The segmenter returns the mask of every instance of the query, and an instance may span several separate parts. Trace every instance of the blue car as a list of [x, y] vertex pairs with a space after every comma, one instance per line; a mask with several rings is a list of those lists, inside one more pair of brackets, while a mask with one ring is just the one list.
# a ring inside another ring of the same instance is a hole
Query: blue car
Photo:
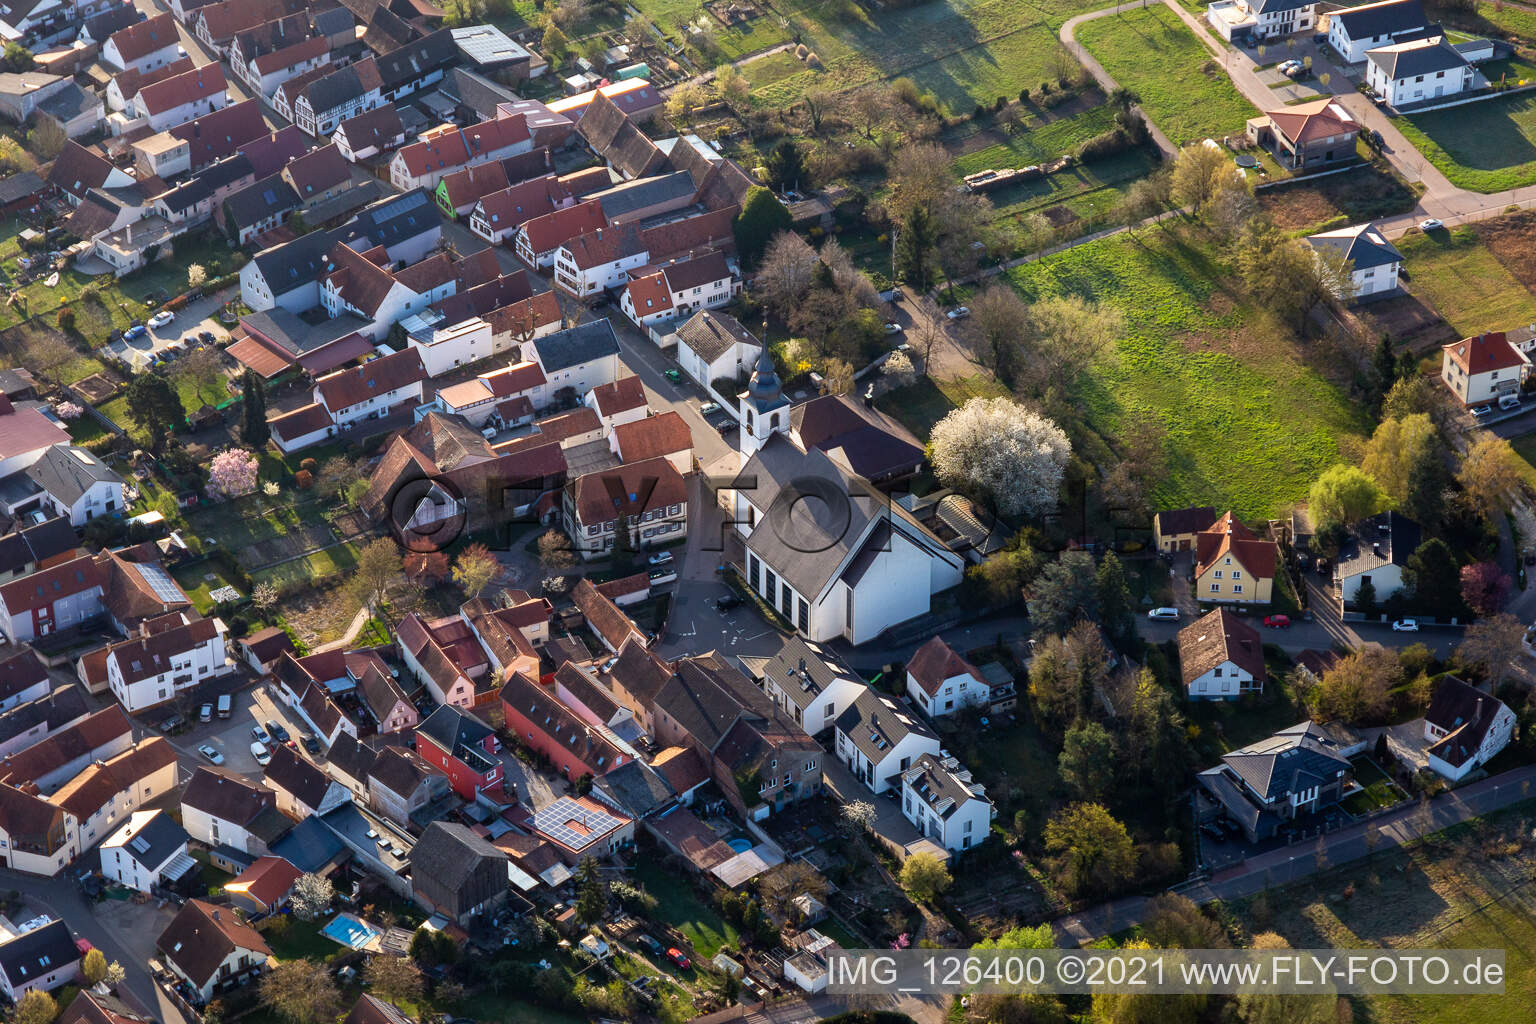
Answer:
[[131, 341], [144, 336], [147, 332], [147, 328], [141, 324], [136, 324], [124, 331], [123, 336], [125, 340]]

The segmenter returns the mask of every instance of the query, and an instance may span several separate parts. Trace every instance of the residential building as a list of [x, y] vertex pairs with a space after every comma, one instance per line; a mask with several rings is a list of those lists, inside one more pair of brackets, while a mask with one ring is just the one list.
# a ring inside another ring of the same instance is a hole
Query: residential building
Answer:
[[1273, 541], [1258, 538], [1229, 511], [1196, 537], [1195, 594], [1200, 602], [1264, 605], [1270, 603], [1276, 570], [1277, 550]]
[[696, 313], [676, 328], [670, 338], [675, 339], [677, 361], [683, 372], [700, 385], [711, 388], [716, 380], [741, 380], [760, 358], [763, 347], [761, 341], [729, 314], [705, 309]]
[[508, 856], [462, 824], [437, 821], [430, 823], [410, 852], [412, 893], [417, 903], [430, 913], [441, 914], [457, 925], [467, 927], [478, 918], [492, 914], [505, 903], [509, 893]]
[[[632, 223], [600, 227], [565, 241], [557, 251], [554, 262], [556, 286], [575, 297], [592, 300], [606, 289], [617, 289], [628, 281], [630, 273], [649, 264], [658, 264], [679, 259], [692, 253], [734, 244], [733, 224], [736, 208], [728, 208], [700, 213], [648, 226]], [[690, 286], [701, 284], [689, 278]]]
[[655, 328], [690, 316], [698, 311], [717, 308], [727, 304], [741, 291], [741, 280], [731, 262], [719, 251], [709, 251], [656, 268], [646, 267], [630, 273], [628, 282], [620, 292], [620, 307], [628, 318], [642, 328]]
[[1424, 739], [1430, 743], [1427, 753], [1428, 766], [1450, 782], [1459, 781], [1494, 758], [1509, 742], [1514, 734], [1516, 719], [1514, 712], [1500, 700], [1454, 676], [1441, 676], [1424, 719]]
[[835, 749], [837, 757], [846, 764], [855, 777], [877, 795], [901, 784], [901, 774], [910, 769], [922, 753], [942, 755], [939, 737], [904, 703], [867, 688], [835, 720]]
[[600, 319], [535, 338], [524, 347], [523, 357], [534, 360], [543, 372], [551, 398], [568, 388], [579, 401], [592, 388], [617, 381], [619, 370], [619, 343], [608, 319]]
[[153, 1020], [137, 1014], [112, 995], [101, 994], [89, 989], [82, 989], [64, 1009], [54, 1024], [154, 1024]]
[[[601, 203], [588, 199], [570, 205], [562, 205], [552, 210], [525, 219], [516, 227], [513, 244], [518, 257], [527, 265], [536, 269], [554, 267], [557, 256], [566, 242], [587, 232], [599, 231], [607, 224]], [[482, 228], [478, 233], [490, 240], [491, 233], [504, 240], [508, 229], [493, 220], [488, 226], [482, 220]], [[471, 228], [475, 228], [475, 218], [471, 219]]]
[[411, 348], [367, 362], [358, 367], [336, 371], [316, 381], [314, 392], [315, 404], [322, 406], [338, 428], [345, 429], [360, 421], [387, 417], [401, 405], [420, 402], [423, 383], [427, 375], [418, 353]]
[[39, 511], [51, 517], [64, 517], [72, 526], [81, 527], [98, 515], [118, 513], [125, 508], [122, 479], [100, 459], [84, 449], [67, 444], [55, 444], [43, 451], [39, 458], [16, 475], [0, 481], [0, 504], [13, 519]]
[[102, 44], [101, 57], [105, 64], [120, 70], [152, 71], [184, 56], [175, 22], [169, 14], [163, 13], [115, 32]]
[[1153, 516], [1154, 543], [1159, 553], [1170, 554], [1192, 550], [1196, 544], [1198, 535], [1212, 526], [1216, 520], [1216, 510], [1208, 505], [1175, 510], [1162, 510]]
[[811, 736], [818, 736], [834, 725], [837, 717], [868, 689], [858, 675], [839, 661], [831, 651], [794, 634], [786, 638], [780, 650], [771, 657], [739, 656], [744, 669], [780, 710]]
[[499, 693], [507, 727], [524, 744], [548, 760], [550, 766], [571, 783], [585, 776], [596, 778], [623, 765], [635, 756], [634, 751], [603, 724], [585, 721], [548, 689], [522, 674], [513, 674]]
[[1340, 800], [1353, 779], [1351, 763], [1337, 750], [1337, 745], [1321, 727], [1309, 721], [1283, 730], [1268, 738], [1225, 754], [1219, 765], [1199, 773], [1196, 780], [1219, 803], [1227, 815], [1243, 829], [1251, 843], [1273, 836], [1282, 825], [1328, 807]]
[[469, 709], [477, 703], [477, 690], [487, 675], [489, 663], [473, 640], [470, 628], [458, 616], [449, 616], [429, 621], [412, 612], [402, 619], [397, 629], [398, 642], [406, 668], [425, 688], [437, 704], [448, 707]]
[[102, 875], [132, 889], [148, 894], [163, 884], [177, 881], [196, 867], [196, 861], [188, 854], [188, 833], [163, 810], [134, 812], [127, 821], [101, 843], [99, 854]]
[[0, 581], [7, 581], [29, 575], [58, 556], [78, 554], [77, 544], [79, 540], [69, 522], [60, 516], [31, 525], [21, 525], [0, 536]]
[[350, 800], [350, 793], [342, 784], [328, 777], [324, 771], [288, 746], [275, 744], [271, 753], [271, 760], [264, 770], [263, 784], [276, 795], [276, 805], [279, 810], [296, 820], [302, 820], [314, 815], [321, 815]]
[[1253, 45], [1265, 41], [1312, 30], [1316, 22], [1316, 0], [1220, 0], [1206, 7], [1206, 19], [1222, 38], [1229, 42], [1237, 41], [1246, 45]]
[[445, 176], [461, 169], [499, 160], [527, 152], [534, 147], [525, 117], [511, 116], [464, 127], [446, 125], [425, 133], [420, 141], [400, 149], [390, 161], [390, 180], [401, 191], [418, 188], [434, 190]]
[[906, 664], [906, 692], [911, 701], [931, 717], [943, 717], [968, 707], [981, 709], [985, 713], [993, 713], [1013, 707], [1018, 702], [1014, 681], [1006, 671], [989, 679], [989, 673], [968, 661], [940, 638], [936, 635], [919, 647]]
[[682, 416], [673, 409], [663, 413], [615, 425], [609, 434], [610, 449], [621, 462], [632, 463], [660, 457], [665, 458], [679, 474], [685, 476], [694, 470], [691, 431]]
[[1366, 61], [1368, 51], [1425, 33], [1432, 28], [1419, 0], [1382, 0], [1377, 2], [1331, 12], [1329, 19], [1328, 43], [1349, 65]]
[[[494, 245], [506, 243], [515, 245], [517, 232], [523, 225], [537, 218], [574, 207], [577, 197], [557, 175], [545, 174], [481, 196], [470, 211], [469, 226], [473, 233]], [[533, 254], [532, 244], [547, 244], [542, 240], [529, 242], [529, 254]], [[596, 218], [589, 212], [578, 216]], [[552, 262], [553, 247], [547, 252]], [[550, 229], [551, 236], [559, 232]]]
[[983, 786], [953, 757], [939, 757], [927, 752], [919, 755], [912, 765], [900, 775], [902, 813], [926, 837], [952, 853], [967, 851], [987, 839], [996, 811]]
[[1365, 83], [1393, 107], [1398, 108], [1453, 97], [1476, 87], [1480, 77], [1467, 57], [1442, 35], [1402, 41], [1368, 50]]
[[376, 60], [369, 55], [356, 63], [337, 68], [312, 78], [320, 69], [316, 69], [290, 79], [278, 88], [274, 96], [291, 103], [293, 121], [305, 133], [317, 138], [328, 138], [342, 122], [383, 105], [383, 83]]
[[33, 650], [29, 647], [12, 652], [0, 661], [0, 711], [8, 711], [20, 705], [41, 699], [49, 694], [53, 686], [46, 667]]
[[434, 191], [435, 199], [446, 217], [463, 217], [471, 214], [481, 199], [537, 178], [552, 176], [553, 160], [548, 149], [540, 147], [509, 157], [468, 166], [443, 176]]
[[229, 897], [233, 906], [249, 915], [268, 914], [278, 911], [286, 904], [295, 884], [302, 874], [297, 867], [280, 857], [264, 856], [258, 858], [234, 879], [224, 885], [224, 891]]
[[0, 943], [0, 994], [14, 1005], [29, 991], [50, 992], [78, 980], [83, 955], [65, 922], [45, 917], [34, 927], [28, 927]]
[[1488, 332], [1480, 335], [1443, 345], [1442, 380], [1464, 407], [1488, 404], [1506, 396], [1519, 395], [1521, 384], [1530, 371], [1531, 359], [1521, 348], [1511, 342], [1505, 332]]
[[1358, 609], [1361, 603], [1361, 592], [1364, 587], [1370, 599], [1367, 603], [1375, 607], [1403, 589], [1403, 569], [1420, 545], [1422, 532], [1418, 524], [1397, 512], [1388, 510], [1351, 525], [1348, 536], [1341, 545], [1333, 566], [1334, 584], [1346, 608]]
[[635, 550], [685, 539], [688, 526], [688, 492], [686, 483], [668, 458], [658, 457], [580, 476], [568, 483], [562, 497], [562, 518], [575, 551], [584, 558], [597, 557], [612, 550], [621, 523]]
[[139, 116], [145, 118], [150, 129], [155, 132], [163, 131], [224, 108], [227, 103], [227, 85], [221, 65], [216, 63], [192, 69], [142, 87], [133, 99], [133, 108]]
[[1254, 143], [1269, 148], [1284, 168], [1309, 170], [1355, 159], [1359, 125], [1339, 101], [1327, 97], [1270, 111], [1247, 121], [1247, 136]]
[[638, 377], [632, 375], [593, 387], [584, 397], [583, 404], [597, 412], [604, 433], [609, 434], [618, 424], [634, 422], [650, 414], [643, 385]]
[[384, 735], [413, 730], [419, 722], [419, 712], [390, 674], [379, 670], [378, 666], [370, 665], [358, 681], [356, 690], [359, 698], [372, 716], [378, 733]]
[[193, 990], [195, 1004], [206, 1004], [216, 993], [228, 990], [260, 976], [265, 971], [272, 952], [260, 934], [241, 920], [232, 908], [217, 906], [199, 899], [187, 901], [158, 939], [156, 945], [161, 962]]
[[227, 627], [221, 620], [198, 617], [195, 612], [181, 611], [146, 620], [141, 626], [137, 635], [108, 647], [106, 657], [106, 677], [112, 693], [129, 713], [135, 714], [176, 699], [177, 695], [210, 679], [231, 672], [235, 665], [228, 659], [226, 645]]
[[381, 749], [367, 779], [369, 807], [402, 827], [411, 827], [417, 813], [446, 798], [452, 789], [449, 778], [412, 750], [392, 746]]
[[1216, 699], [1235, 700], [1247, 693], [1261, 693], [1267, 678], [1260, 636], [1256, 630], [1224, 608], [1217, 608], [1180, 630], [1177, 636], [1181, 674], [1188, 699]]
[[72, 627], [105, 614], [125, 635], [146, 620], [190, 607], [190, 601], [161, 566], [155, 563], [129, 561], [124, 555], [137, 558], [140, 553], [127, 548], [121, 553], [107, 550], [57, 563], [29, 576], [0, 585], [0, 629], [11, 642], [26, 641]]
[[593, 634], [609, 651], [618, 652], [632, 641], [643, 646], [648, 642], [647, 638], [607, 592], [583, 578], [572, 591], [572, 600]]
[[272, 98], [283, 84], [301, 75], [326, 65], [333, 58], [330, 43], [324, 36], [313, 36], [251, 57], [243, 66], [245, 82], [263, 97]]
[[25, 124], [37, 110], [42, 101], [61, 92], [71, 81], [65, 76], [36, 71], [0, 74], [0, 116], [16, 124]]
[[1342, 301], [1356, 301], [1371, 297], [1397, 293], [1399, 275], [1404, 257], [1373, 224], [1366, 224], [1315, 234], [1307, 237], [1306, 242], [1318, 251], [1331, 251], [1338, 259], [1348, 262], [1350, 278], [1347, 294], [1341, 287], [1334, 294]]
[[278, 811], [274, 792], [210, 767], [198, 766], [181, 797], [182, 823], [192, 838], [207, 846], [228, 863], [243, 859], [242, 869], [256, 858], [267, 854], [271, 844], [277, 842], [291, 827], [291, 821]]
[[645, 78], [633, 78], [618, 81], [553, 102], [548, 105], [551, 111], [579, 124], [594, 100], [600, 95], [616, 104], [633, 122], [640, 123], [649, 119], [662, 109], [664, 101], [659, 92]]
[[168, 129], [170, 135], [186, 143], [190, 150], [190, 170], [195, 171], [240, 152], [250, 158], [245, 152], [260, 140], [272, 136], [262, 116], [259, 100], [249, 99]]
[[362, 112], [340, 122], [331, 139], [349, 162], [361, 162], [394, 150], [404, 144], [405, 131], [397, 110], [392, 105]]
[[455, 793], [463, 799], [474, 802], [481, 793], [501, 792], [503, 767], [497, 756], [500, 746], [494, 731], [478, 719], [455, 707], [445, 705], [440, 707], [419, 724], [415, 733], [415, 751], [433, 767], [447, 775]]

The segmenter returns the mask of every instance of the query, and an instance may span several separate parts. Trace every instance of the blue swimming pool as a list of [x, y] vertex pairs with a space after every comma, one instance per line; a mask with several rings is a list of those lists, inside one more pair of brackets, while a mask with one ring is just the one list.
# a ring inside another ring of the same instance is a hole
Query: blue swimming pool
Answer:
[[741, 838], [734, 838], [727, 841], [727, 845], [731, 847], [737, 854], [748, 852], [753, 848], [753, 844], [749, 839]]
[[380, 936], [381, 932], [351, 914], [340, 913], [321, 929], [322, 934], [351, 949], [361, 949]]

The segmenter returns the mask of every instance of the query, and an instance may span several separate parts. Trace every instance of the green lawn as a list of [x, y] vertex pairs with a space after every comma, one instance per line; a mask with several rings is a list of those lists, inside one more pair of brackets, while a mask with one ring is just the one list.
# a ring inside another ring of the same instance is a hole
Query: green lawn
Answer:
[[685, 934], [700, 959], [711, 959], [726, 945], [735, 945], [738, 940], [737, 930], [712, 907], [696, 894], [687, 877], [669, 871], [655, 859], [644, 859], [637, 864], [635, 879], [659, 903], [654, 918]]
[[[186, 593], [200, 614], [210, 615], [215, 603], [210, 595], [212, 591], [225, 586], [233, 586], [245, 596], [241, 587], [225, 577], [216, 563], [211, 560], [202, 560], [187, 566], [179, 566], [171, 572], [173, 577]], [[210, 575], [214, 576], [212, 580], [206, 579]]]
[[1405, 267], [1410, 274], [1409, 290], [1423, 299], [1427, 299], [1463, 338], [1490, 329], [1490, 325], [1536, 323], [1536, 299], [1527, 288], [1523, 287], [1483, 243], [1471, 227], [1426, 235], [1414, 232], [1397, 242], [1405, 257]]
[[269, 582], [282, 589], [301, 586], [338, 576], [356, 564], [359, 547], [356, 543], [349, 542], [333, 546], [298, 559], [251, 573], [255, 583]]
[[1071, 151], [1085, 141], [1115, 127], [1115, 111], [1106, 103], [1072, 116], [1038, 126], [1027, 128], [995, 144], [960, 155], [954, 161], [955, 170], [961, 176], [984, 170], [1019, 167], [1041, 163]]
[[1008, 394], [1007, 390], [993, 378], [979, 376], [957, 381], [937, 381], [923, 376], [913, 384], [899, 390], [888, 392], [877, 399], [877, 407], [900, 422], [917, 437], [925, 440], [936, 423], [951, 411], [973, 397], [999, 397]]
[[1536, 94], [1524, 93], [1511, 96], [1497, 97], [1458, 107], [1402, 117], [1395, 122], [1411, 143], [1456, 186], [1487, 194], [1536, 183]]
[[277, 920], [286, 920], [286, 926], [280, 925], [262, 932], [278, 961], [302, 959], [328, 960], [344, 951], [344, 947], [320, 933], [320, 929], [330, 920], [330, 914], [305, 923], [295, 916], [290, 915]]
[[1247, 119], [1259, 113], [1233, 86], [1225, 70], [1173, 13], [1159, 5], [1150, 8], [1088, 22], [1079, 27], [1077, 37], [1120, 85], [1140, 95], [1143, 109], [1176, 145], [1243, 132]]
[[1355, 780], [1364, 788], [1344, 801], [1342, 805], [1345, 810], [1358, 816], [1383, 807], [1394, 805], [1405, 798], [1402, 792], [1370, 757], [1362, 755], [1351, 759], [1354, 771]]
[[1122, 341], [1092, 365], [1073, 396], [1087, 426], [1102, 438], [1115, 438], [1128, 418], [1150, 417], [1165, 427], [1168, 473], [1152, 496], [1159, 508], [1211, 503], [1247, 519], [1268, 517], [1303, 496], [1319, 471], [1340, 458], [1340, 437], [1364, 435], [1368, 425], [1362, 408], [1305, 362], [1311, 353], [1270, 317], [1246, 304], [1246, 297], [1231, 284], [1234, 273], [1203, 228], [1180, 225], [1106, 238], [1012, 270], [1008, 277], [1028, 301], [1054, 294], [1073, 294], [1121, 310], [1127, 327]]
[[1293, 695], [1276, 673], [1271, 671], [1263, 694], [1247, 695], [1236, 701], [1190, 701], [1185, 704], [1185, 713], [1191, 725], [1197, 727], [1199, 731], [1193, 742], [1199, 764], [1210, 764], [1229, 752], [1266, 738], [1283, 728], [1294, 725], [1306, 717], [1304, 712], [1297, 709]]

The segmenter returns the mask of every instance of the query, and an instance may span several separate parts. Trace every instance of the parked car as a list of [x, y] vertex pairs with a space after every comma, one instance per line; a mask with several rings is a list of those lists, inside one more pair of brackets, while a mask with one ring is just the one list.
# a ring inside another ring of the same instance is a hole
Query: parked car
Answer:
[[672, 383], [677, 384], [683, 380], [683, 376], [680, 370], [674, 369], [668, 369], [663, 372], [664, 377]]
[[220, 752], [210, 745], [205, 744], [198, 747], [198, 753], [206, 760], [215, 765], [221, 765], [224, 761], [224, 757]]
[[1474, 407], [1469, 410], [1475, 420], [1480, 420], [1490, 415], [1492, 411], [1492, 407], [1488, 405]]
[[1147, 614], [1148, 618], [1154, 620], [1173, 621], [1177, 621], [1180, 616], [1179, 610], [1175, 607], [1164, 606], [1151, 609]]
[[660, 586], [676, 582], [678, 576], [676, 570], [672, 568], [665, 568], [650, 572], [649, 577], [651, 586]]
[[1420, 222], [1419, 227], [1422, 232], [1429, 232], [1442, 229], [1444, 225], [1440, 219], [1434, 218], [1430, 218]]
[[273, 720], [266, 721], [266, 728], [270, 736], [279, 742], [286, 743], [290, 740], [290, 735], [286, 729]]
[[899, 323], [889, 322], [884, 325], [884, 331], [886, 335], [893, 335], [902, 333], [904, 329]]
[[263, 743], [258, 741], [250, 743], [250, 752], [259, 765], [265, 766], [271, 761], [271, 753], [267, 746]]
[[1392, 622], [1392, 631], [1411, 632], [1415, 632], [1419, 631], [1419, 626], [1415, 618], [1405, 618]]
[[135, 340], [144, 336], [147, 334], [147, 329], [144, 325], [135, 323], [122, 333], [124, 340], [129, 341]]
[[663, 948], [657, 940], [648, 934], [644, 933], [640, 933], [635, 936], [635, 941], [653, 954], [657, 954], [661, 953]]
[[173, 714], [160, 722], [158, 727], [161, 732], [168, 733], [174, 732], [185, 726], [185, 720], [180, 714]]
[[727, 612], [735, 609], [741, 606], [744, 602], [740, 596], [734, 593], [729, 593], [716, 599], [715, 604], [718, 611], [723, 612]]
[[669, 563], [673, 560], [673, 555], [671, 551], [662, 551], [651, 555], [648, 559], [648, 564], [652, 566], [660, 566]]
[[691, 966], [691, 959], [675, 947], [670, 947], [666, 952], [667, 957], [678, 967], [685, 970]]
[[214, 705], [211, 703], [202, 703], [199, 714], [199, 721], [203, 723], [207, 723], [212, 721], [214, 714]]
[[945, 314], [946, 318], [953, 320], [957, 320], [965, 318], [970, 315], [970, 310], [965, 306], [960, 306], [949, 310]]
[[702, 416], [708, 417], [722, 410], [722, 407], [717, 403], [713, 401], [705, 401], [700, 404], [699, 411]]
[[1514, 394], [1507, 394], [1500, 397], [1498, 403], [1498, 407], [1502, 410], [1509, 410], [1518, 409], [1521, 404], [1519, 396]]
[[1301, 60], [1295, 59], [1290, 59], [1279, 63], [1276, 67], [1276, 70], [1283, 74], [1294, 68], [1299, 68], [1304, 66]]
[[270, 740], [270, 736], [264, 728], [259, 724], [252, 727], [251, 732], [254, 741], [258, 743], [265, 743]]
[[1291, 621], [1287, 615], [1283, 614], [1277, 614], [1266, 616], [1263, 621], [1265, 626], [1271, 628], [1287, 628], [1291, 625]]
[[168, 310], [162, 310], [149, 318], [147, 326], [151, 329], [158, 329], [172, 322], [175, 318], [175, 314]]
[[318, 739], [312, 735], [305, 735], [302, 739], [302, 745], [308, 754], [312, 755], [319, 755], [321, 748]]

